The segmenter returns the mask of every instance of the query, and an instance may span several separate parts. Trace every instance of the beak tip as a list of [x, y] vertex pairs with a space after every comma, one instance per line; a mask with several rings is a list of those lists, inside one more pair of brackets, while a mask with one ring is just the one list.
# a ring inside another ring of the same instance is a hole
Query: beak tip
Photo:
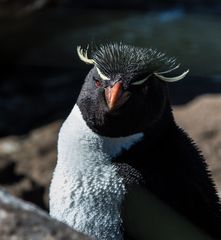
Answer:
[[113, 111], [114, 105], [110, 103], [106, 104], [108, 105], [108, 109], [111, 111], [112, 109]]

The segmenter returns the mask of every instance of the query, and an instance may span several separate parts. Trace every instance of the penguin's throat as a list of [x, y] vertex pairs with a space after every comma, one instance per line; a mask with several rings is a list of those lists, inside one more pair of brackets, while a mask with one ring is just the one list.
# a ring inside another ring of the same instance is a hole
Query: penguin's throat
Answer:
[[119, 155], [122, 151], [130, 149], [133, 145], [142, 140], [143, 136], [143, 133], [139, 133], [135, 134], [125, 137], [116, 137], [118, 138], [105, 137], [93, 132], [87, 125], [83, 118], [79, 106], [75, 105], [71, 113], [63, 125], [59, 135], [59, 146], [58, 153], [60, 157], [66, 156], [73, 161], [78, 161], [83, 158], [87, 161], [102, 161], [107, 160], [109, 161], [113, 158]]

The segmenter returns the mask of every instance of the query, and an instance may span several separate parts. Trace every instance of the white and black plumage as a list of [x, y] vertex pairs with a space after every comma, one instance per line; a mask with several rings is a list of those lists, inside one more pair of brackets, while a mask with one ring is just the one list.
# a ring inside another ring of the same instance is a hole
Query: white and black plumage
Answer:
[[175, 60], [155, 50], [140, 48], [115, 43], [98, 46], [91, 54], [91, 59], [87, 55], [87, 50], [78, 49], [79, 56], [84, 62], [95, 65], [87, 75], [76, 105], [60, 130], [58, 145], [58, 161], [53, 177], [50, 190], [50, 214], [57, 219], [90, 236], [94, 239], [105, 240], [116, 240], [129, 239], [123, 231], [123, 222], [121, 212], [124, 199], [131, 186], [135, 184], [141, 185], [196, 225], [217, 239], [221, 239], [220, 222], [221, 224], [220, 206], [216, 191], [204, 160], [192, 141], [176, 124], [173, 117], [167, 90], [167, 82], [177, 81], [185, 77], [188, 71], [178, 76], [167, 76], [180, 66], [175, 66]]

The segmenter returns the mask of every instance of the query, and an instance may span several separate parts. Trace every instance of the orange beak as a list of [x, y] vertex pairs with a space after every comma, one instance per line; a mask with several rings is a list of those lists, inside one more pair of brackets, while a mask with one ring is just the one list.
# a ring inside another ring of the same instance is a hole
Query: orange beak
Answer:
[[106, 88], [105, 91], [105, 95], [108, 107], [109, 107], [109, 110], [115, 109], [114, 108], [117, 104], [117, 102], [120, 96], [121, 96], [122, 90], [122, 82], [116, 82], [112, 88], [110, 87]]

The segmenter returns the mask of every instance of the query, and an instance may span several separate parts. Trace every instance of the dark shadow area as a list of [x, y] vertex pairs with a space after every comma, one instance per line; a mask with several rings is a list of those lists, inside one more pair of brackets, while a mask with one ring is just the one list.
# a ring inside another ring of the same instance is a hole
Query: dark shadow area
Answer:
[[64, 69], [43, 67], [15, 67], [11, 69], [4, 71], [1, 78], [0, 87], [0, 136], [3, 136], [15, 134], [24, 134], [32, 129], [43, 125], [58, 119], [65, 118], [75, 102], [83, 80], [84, 78], [83, 71], [75, 71], [75, 69], [71, 70]]
[[46, 206], [45, 205], [43, 197], [45, 192], [45, 187], [41, 186], [33, 181], [31, 181], [32, 184], [31, 189], [26, 191], [22, 192], [21, 198], [25, 200], [33, 203], [37, 205], [43, 209], [46, 210], [48, 210]]
[[109, 1], [96, 0], [92, 1], [86, 0], [81, 1], [67, 0], [25, 0], [21, 1], [17, 0], [13, 0], [7, 1], [8, 0], [0, 2], [0, 7], [5, 9], [5, 11], [11, 11], [15, 12], [16, 8], [24, 13], [31, 11], [35, 11], [41, 8], [58, 7], [74, 8], [83, 9], [109, 9], [114, 10], [118, 9], [129, 10], [139, 10], [162, 9], [173, 7], [181, 6], [186, 8], [187, 10], [198, 9], [209, 7], [213, 6], [213, 7], [221, 5], [218, 0], [181, 0], [180, 1], [174, 0], [148, 0], [150, 1], [140, 0], [136, 1], [130, 0], [125, 0], [119, 1], [115, 0]]
[[14, 161], [9, 161], [8, 159], [7, 164], [5, 161], [4, 163], [4, 167], [1, 166], [0, 173], [0, 184], [3, 185], [11, 185], [18, 182], [22, 180], [25, 176], [20, 174], [17, 174], [15, 170], [16, 164]]

